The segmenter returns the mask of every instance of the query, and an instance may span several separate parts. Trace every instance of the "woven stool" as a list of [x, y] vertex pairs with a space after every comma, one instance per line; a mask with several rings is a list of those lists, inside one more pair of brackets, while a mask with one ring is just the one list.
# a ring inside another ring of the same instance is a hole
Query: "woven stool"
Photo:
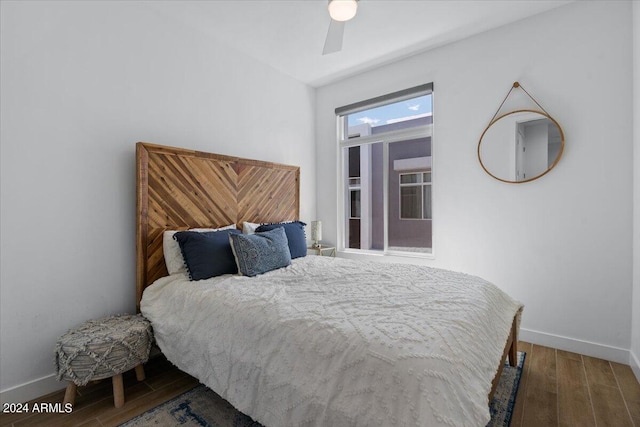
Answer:
[[124, 394], [122, 373], [131, 369], [135, 368], [137, 380], [141, 381], [145, 379], [143, 365], [148, 359], [153, 338], [149, 321], [140, 315], [118, 315], [110, 317], [89, 321], [74, 329], [70, 330], [58, 339], [55, 350], [55, 358], [58, 381], [64, 380], [68, 382], [63, 403], [74, 403], [77, 386], [84, 386], [89, 382], [111, 377], [113, 385], [114, 404], [117, 409], [124, 405]]

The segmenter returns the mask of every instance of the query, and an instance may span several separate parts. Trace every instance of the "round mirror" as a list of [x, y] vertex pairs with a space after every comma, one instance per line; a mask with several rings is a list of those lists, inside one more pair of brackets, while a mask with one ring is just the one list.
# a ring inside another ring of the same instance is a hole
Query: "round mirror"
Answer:
[[510, 112], [498, 117], [489, 124], [481, 136], [478, 145], [478, 157], [481, 165], [488, 174], [501, 181], [512, 183], [521, 183], [534, 180], [546, 174], [558, 163], [564, 148], [564, 134], [556, 120], [544, 112], [533, 110], [518, 110]]

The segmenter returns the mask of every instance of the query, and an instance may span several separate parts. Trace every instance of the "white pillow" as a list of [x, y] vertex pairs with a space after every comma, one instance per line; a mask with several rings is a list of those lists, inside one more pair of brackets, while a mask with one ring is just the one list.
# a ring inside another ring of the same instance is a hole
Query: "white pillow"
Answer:
[[245, 234], [250, 235], [255, 234], [255, 230], [262, 224], [258, 223], [254, 223], [248, 222], [244, 221], [246, 222], [243, 222], [243, 234]]
[[[163, 250], [166, 266], [169, 274], [182, 273], [186, 273], [187, 271], [185, 262], [178, 242], [173, 239], [174, 234], [178, 232], [178, 230], [168, 230], [163, 233]], [[236, 228], [236, 224], [232, 224], [219, 228], [194, 228], [185, 231], [205, 232], [216, 231]]]

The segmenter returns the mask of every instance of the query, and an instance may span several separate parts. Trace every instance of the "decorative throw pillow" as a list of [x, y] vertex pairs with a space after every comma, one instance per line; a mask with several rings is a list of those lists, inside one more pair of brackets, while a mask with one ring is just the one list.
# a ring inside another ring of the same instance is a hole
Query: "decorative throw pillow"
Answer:
[[[178, 242], [173, 237], [179, 230], [168, 230], [163, 233], [163, 253], [167, 270], [170, 275], [177, 273], [187, 272], [187, 269], [183, 255]], [[206, 232], [230, 229], [236, 229], [236, 224], [231, 224], [227, 226], [219, 228], [194, 228], [185, 231]]]
[[248, 235], [254, 234], [256, 230], [261, 224], [259, 223], [254, 223], [245, 221], [244, 223], [243, 221], [243, 233], [246, 234], [250, 234]]
[[241, 234], [230, 234], [229, 238], [239, 273], [250, 277], [290, 265], [291, 261], [291, 256], [289, 250], [286, 233], [281, 227], [276, 229], [264, 232], [257, 232], [251, 235]]
[[231, 247], [229, 241], [229, 235], [240, 234], [240, 231], [235, 229], [228, 229], [224, 230], [209, 232], [204, 232], [184, 231], [175, 233], [174, 238], [179, 244], [184, 257], [191, 280], [201, 280], [225, 274], [233, 274], [237, 273], [237, 268]]
[[304, 227], [307, 225], [303, 222], [299, 221], [293, 221], [291, 222], [287, 222], [261, 225], [256, 230], [256, 232], [262, 232], [272, 230], [276, 228], [284, 228], [288, 241], [291, 257], [293, 259], [306, 256], [307, 252], [306, 236]]

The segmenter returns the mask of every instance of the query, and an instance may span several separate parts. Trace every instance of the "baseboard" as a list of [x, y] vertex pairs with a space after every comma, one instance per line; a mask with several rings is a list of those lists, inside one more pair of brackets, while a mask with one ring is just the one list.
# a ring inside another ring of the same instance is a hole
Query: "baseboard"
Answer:
[[627, 349], [595, 343], [567, 337], [521, 328], [519, 339], [523, 341], [567, 351], [607, 360], [624, 364], [629, 364], [631, 352]]
[[51, 393], [65, 388], [66, 384], [57, 380], [55, 374], [53, 374], [4, 390], [0, 391], [0, 404], [11, 403], [23, 403], [28, 401]]
[[631, 351], [629, 353], [629, 364], [631, 367], [635, 375], [639, 383], [640, 381], [640, 361], [638, 357]]

